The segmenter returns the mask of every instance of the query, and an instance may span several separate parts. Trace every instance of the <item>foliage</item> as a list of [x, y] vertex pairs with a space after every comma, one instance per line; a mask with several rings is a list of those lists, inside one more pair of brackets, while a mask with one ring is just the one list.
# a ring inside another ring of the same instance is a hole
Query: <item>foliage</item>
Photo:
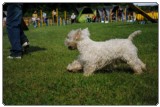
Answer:
[[[24, 55], [22, 60], [11, 60], [7, 59], [7, 55], [9, 55], [9, 50], [10, 46], [5, 29], [3, 29], [3, 95], [3, 103], [6, 105], [156, 105], [158, 102], [158, 24], [150, 24], [142, 25], [134, 23], [110, 23], [106, 24], [98, 23], [86, 23], [82, 24], [75, 24], [64, 26], [52, 26], [36, 28], [36, 29], [30, 26], [30, 30], [25, 32], [29, 39], [31, 45], [28, 53]], [[98, 71], [93, 75], [89, 77], [84, 77], [82, 72], [76, 73], [71, 73], [66, 71], [66, 66], [77, 57], [78, 53], [77, 51], [71, 51], [67, 49], [64, 45], [64, 41], [67, 34], [70, 30], [80, 28], [85, 28], [88, 27], [90, 31], [92, 39], [98, 41], [102, 41], [113, 38], [127, 38], [129, 34], [136, 30], [142, 30], [142, 34], [134, 38], [134, 43], [139, 50], [139, 56], [142, 60], [147, 66], [147, 70], [144, 74], [140, 75], [134, 75], [131, 70], [126, 65], [120, 64], [118, 68], [111, 71], [104, 70]]]

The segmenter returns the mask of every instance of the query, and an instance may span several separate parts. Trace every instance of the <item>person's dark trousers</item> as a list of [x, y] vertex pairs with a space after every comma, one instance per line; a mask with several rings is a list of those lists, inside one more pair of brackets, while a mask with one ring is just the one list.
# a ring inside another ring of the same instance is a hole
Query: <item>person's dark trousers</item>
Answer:
[[74, 19], [71, 19], [71, 24], [74, 23]]
[[11, 56], [22, 56], [22, 45], [24, 42], [28, 42], [28, 40], [23, 31], [22, 26], [21, 28], [22, 14], [22, 4], [18, 4], [14, 3], [12, 4], [8, 4], [7, 11], [7, 27], [8, 37], [11, 44], [11, 50], [10, 48]]

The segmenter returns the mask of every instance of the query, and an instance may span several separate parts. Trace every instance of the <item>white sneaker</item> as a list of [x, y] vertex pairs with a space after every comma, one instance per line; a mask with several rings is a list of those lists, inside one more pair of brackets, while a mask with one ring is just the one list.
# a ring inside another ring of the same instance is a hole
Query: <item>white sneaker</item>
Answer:
[[22, 47], [28, 47], [29, 46], [29, 42], [24, 42], [22, 45]]
[[9, 56], [6, 58], [11, 59], [22, 59], [22, 57], [20, 56]]
[[29, 42], [24, 42], [22, 45], [23, 48], [23, 52], [27, 52], [27, 50], [29, 47]]

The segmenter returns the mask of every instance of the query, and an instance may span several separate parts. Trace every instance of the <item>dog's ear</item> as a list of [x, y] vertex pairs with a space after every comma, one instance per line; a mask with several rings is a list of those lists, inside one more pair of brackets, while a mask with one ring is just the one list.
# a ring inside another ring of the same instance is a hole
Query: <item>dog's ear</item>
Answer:
[[84, 29], [82, 29], [88, 31], [88, 27]]
[[81, 29], [82, 28], [78, 29], [75, 36], [75, 40], [79, 40], [81, 35]]
[[82, 30], [83, 34], [83, 36], [88, 36], [89, 37], [90, 36], [90, 32], [89, 32], [88, 28], [86, 28]]

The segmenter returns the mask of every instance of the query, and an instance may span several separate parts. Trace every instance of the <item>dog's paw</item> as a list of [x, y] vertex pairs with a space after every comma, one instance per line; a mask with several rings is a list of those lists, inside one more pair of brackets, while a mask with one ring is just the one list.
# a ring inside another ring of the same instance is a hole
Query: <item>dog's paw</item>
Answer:
[[74, 66], [71, 64], [70, 63], [67, 67], [67, 71], [72, 72], [78, 72], [82, 69], [81, 66]]
[[69, 64], [66, 69], [68, 70], [66, 71], [72, 72], [72, 69], [71, 64]]
[[84, 73], [83, 75], [86, 77], [88, 77], [92, 75], [92, 73]]

